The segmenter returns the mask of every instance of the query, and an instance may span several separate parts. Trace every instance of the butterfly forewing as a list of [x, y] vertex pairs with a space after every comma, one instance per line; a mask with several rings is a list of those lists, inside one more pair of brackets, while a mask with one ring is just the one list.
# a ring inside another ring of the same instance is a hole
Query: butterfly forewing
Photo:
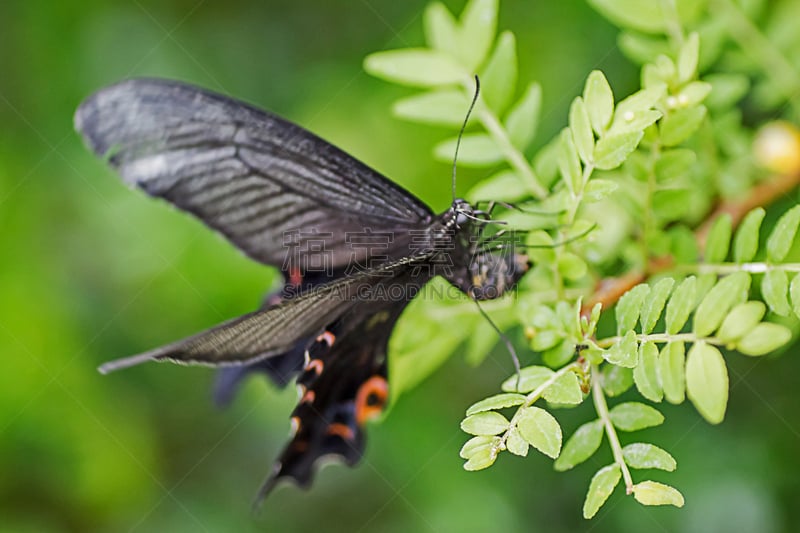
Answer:
[[190, 212], [227, 237], [250, 256], [266, 264], [287, 267], [287, 239], [297, 232], [299, 241], [290, 243], [302, 255], [309, 238], [320, 239], [331, 253], [331, 267], [345, 266], [353, 254], [344, 243], [347, 234], [366, 230], [406, 234], [409, 229], [424, 227], [432, 217], [429, 209], [415, 197], [365, 165], [295, 124], [227, 97], [174, 81], [135, 78], [100, 90], [80, 105], [75, 117], [76, 128], [98, 155], [107, 156], [125, 180]]
[[187, 363], [219, 366], [247, 364], [291, 351], [297, 342], [316, 335], [355, 305], [368, 301], [373, 293], [370, 289], [382, 283], [390, 282], [429, 258], [426, 254], [406, 258], [314, 288], [297, 297], [280, 304], [239, 317], [184, 339], [147, 352], [107, 363], [100, 367], [101, 372], [105, 373], [125, 368], [149, 361], [167, 360], [177, 363]]

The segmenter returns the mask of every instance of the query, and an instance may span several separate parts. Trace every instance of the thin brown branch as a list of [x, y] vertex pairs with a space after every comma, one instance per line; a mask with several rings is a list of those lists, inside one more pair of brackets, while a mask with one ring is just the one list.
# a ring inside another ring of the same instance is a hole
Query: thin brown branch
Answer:
[[[733, 228], [737, 226], [748, 212], [754, 208], [770, 204], [800, 185], [800, 172], [777, 174], [750, 190], [746, 197], [738, 200], [721, 202], [698, 227], [695, 233], [699, 248], [703, 251], [709, 230], [716, 219], [723, 214], [728, 214], [732, 217]], [[617, 277], [605, 278], [599, 281], [592, 297], [584, 303], [581, 312], [585, 316], [589, 316], [594, 305], [601, 303], [604, 309], [610, 307], [619, 300], [622, 295], [636, 285], [644, 281], [653, 275], [670, 269], [675, 264], [672, 257], [666, 256], [651, 259], [644, 271], [632, 271]]]

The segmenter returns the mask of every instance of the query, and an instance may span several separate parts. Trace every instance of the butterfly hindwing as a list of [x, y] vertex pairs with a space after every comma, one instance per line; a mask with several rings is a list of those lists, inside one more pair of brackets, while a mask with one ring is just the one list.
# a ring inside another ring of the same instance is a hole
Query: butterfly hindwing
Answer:
[[272, 473], [260, 492], [259, 498], [264, 498], [280, 480], [286, 478], [293, 479], [299, 486], [308, 487], [321, 458], [332, 456], [339, 458], [349, 465], [355, 464], [362, 456], [365, 444], [365, 424], [380, 415], [387, 404], [389, 391], [386, 360], [389, 337], [396, 321], [410, 300], [431, 277], [413, 276], [411, 269], [406, 269], [393, 278], [380, 280], [374, 287], [376, 294], [388, 294], [387, 287], [401, 287], [407, 292], [406, 297], [368, 300], [349, 310], [330, 325], [310, 344], [305, 353], [305, 364], [297, 380], [300, 400], [292, 415], [292, 438], [274, 465]]

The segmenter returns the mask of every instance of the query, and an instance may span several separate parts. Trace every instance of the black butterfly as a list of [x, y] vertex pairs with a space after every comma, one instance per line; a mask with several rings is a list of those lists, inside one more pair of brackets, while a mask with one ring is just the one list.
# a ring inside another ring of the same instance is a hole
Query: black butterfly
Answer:
[[301, 397], [292, 415], [293, 436], [259, 494], [264, 497], [281, 478], [293, 478], [300, 486], [309, 486], [319, 457], [336, 455], [352, 466], [364, 452], [364, 424], [382, 411], [388, 396], [386, 352], [391, 331], [406, 304], [437, 274], [476, 300], [496, 298], [515, 285], [527, 268], [527, 259], [506, 242], [498, 245], [486, 235], [491, 209], [482, 212], [460, 198], [438, 216], [414, 196], [349, 155], [294, 124], [230, 98], [175, 81], [136, 78], [103, 89], [86, 99], [75, 113], [75, 125], [93, 151], [107, 158], [124, 180], [191, 213], [222, 234], [253, 259], [280, 268], [286, 281], [282, 293], [268, 298], [264, 308], [163, 347], [100, 366], [103, 373], [151, 360], [233, 367], [222, 370], [217, 398], [228, 400], [237, 381], [251, 371], [263, 371], [281, 385], [296, 377]]

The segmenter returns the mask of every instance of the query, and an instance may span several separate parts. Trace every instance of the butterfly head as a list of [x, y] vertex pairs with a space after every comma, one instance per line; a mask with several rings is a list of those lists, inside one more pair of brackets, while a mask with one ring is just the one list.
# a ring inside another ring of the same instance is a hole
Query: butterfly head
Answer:
[[477, 220], [482, 220], [481, 215], [484, 213], [476, 212], [476, 210], [470, 203], [463, 199], [457, 197], [454, 201], [450, 209], [453, 215], [451, 220], [455, 227], [451, 229], [461, 228]]
[[529, 268], [529, 259], [525, 255], [515, 252], [513, 248], [506, 248], [501, 253], [495, 252], [482, 252], [475, 255], [469, 265], [469, 286], [465, 292], [476, 300], [488, 300], [498, 298], [514, 287]]
[[449, 210], [442, 217], [442, 235], [449, 234], [451, 245], [448, 261], [442, 261], [450, 268], [443, 268], [441, 272], [451, 283], [476, 300], [485, 300], [497, 298], [514, 286], [528, 269], [528, 257], [515, 251], [513, 235], [506, 232], [500, 232], [505, 236], [496, 241], [493, 237], [485, 238], [484, 231], [492, 222], [489, 212], [478, 209], [464, 199], [455, 199]]

